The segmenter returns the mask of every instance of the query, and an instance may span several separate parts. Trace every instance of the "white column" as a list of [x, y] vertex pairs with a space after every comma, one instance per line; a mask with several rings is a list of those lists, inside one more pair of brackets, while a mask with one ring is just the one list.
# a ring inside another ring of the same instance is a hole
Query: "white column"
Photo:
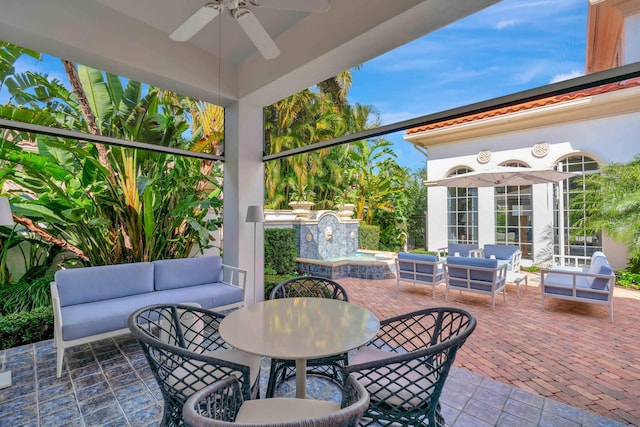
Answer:
[[[224, 177], [224, 228], [223, 247], [225, 264], [232, 265], [247, 270], [247, 285], [245, 295], [245, 303], [263, 300], [264, 288], [263, 278], [264, 266], [264, 241], [262, 224], [257, 224], [254, 243], [254, 223], [245, 222], [248, 205], [264, 205], [264, 169], [262, 161], [263, 143], [263, 106], [252, 105], [246, 101], [240, 100], [225, 109], [225, 154]], [[254, 251], [256, 258], [254, 262]]]

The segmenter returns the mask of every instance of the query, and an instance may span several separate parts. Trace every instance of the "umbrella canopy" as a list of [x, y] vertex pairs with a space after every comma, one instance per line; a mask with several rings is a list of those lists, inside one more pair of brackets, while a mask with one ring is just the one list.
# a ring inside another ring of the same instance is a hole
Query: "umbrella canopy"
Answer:
[[534, 169], [523, 167], [511, 167], [501, 166], [490, 169], [481, 170], [433, 181], [426, 181], [424, 185], [429, 186], [462, 187], [467, 188], [528, 185], [544, 183], [552, 183], [567, 179], [577, 175], [577, 173], [563, 172], [552, 169]]

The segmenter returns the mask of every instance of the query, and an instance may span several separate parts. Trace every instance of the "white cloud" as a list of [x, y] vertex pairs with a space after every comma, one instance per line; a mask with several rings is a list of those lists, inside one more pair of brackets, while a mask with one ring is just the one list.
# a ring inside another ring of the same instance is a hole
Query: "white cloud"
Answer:
[[550, 82], [550, 84], [556, 83], [562, 81], [568, 80], [574, 78], [584, 75], [584, 72], [583, 72], [579, 70], [573, 70], [573, 71], [566, 73], [560, 73], [553, 76]]
[[494, 28], [498, 30], [502, 30], [506, 28], [513, 27], [517, 22], [518, 21], [514, 19], [510, 19], [508, 20], [502, 20], [495, 24]]

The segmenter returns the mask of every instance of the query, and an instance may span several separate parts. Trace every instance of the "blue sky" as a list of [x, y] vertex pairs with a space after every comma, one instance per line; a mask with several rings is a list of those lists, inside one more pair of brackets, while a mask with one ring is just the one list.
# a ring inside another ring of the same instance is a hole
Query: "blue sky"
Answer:
[[[363, 64], [361, 69], [353, 72], [353, 84], [348, 101], [374, 105], [378, 111], [384, 125], [493, 98], [583, 75], [585, 59], [586, 24], [588, 0], [505, 0], [454, 24], [432, 33]], [[398, 132], [387, 136], [393, 143], [401, 165], [414, 169], [425, 166], [425, 158], [401, 138], [404, 132]]]
[[[432, 33], [363, 64], [361, 68], [353, 71], [353, 84], [349, 94], [349, 102], [373, 105], [379, 112], [382, 124], [388, 124], [513, 93], [582, 75], [584, 71], [587, 9], [588, 0], [504, 0], [499, 3], [449, 26]], [[400, 165], [415, 169], [425, 166], [425, 157], [402, 139], [404, 132], [398, 132], [385, 137], [393, 142]], [[66, 77], [58, 59], [46, 56], [37, 68], [51, 77], [66, 81]], [[37, 60], [23, 57], [16, 66], [18, 72], [36, 68]], [[0, 103], [5, 103], [7, 96], [6, 89], [1, 89]]]

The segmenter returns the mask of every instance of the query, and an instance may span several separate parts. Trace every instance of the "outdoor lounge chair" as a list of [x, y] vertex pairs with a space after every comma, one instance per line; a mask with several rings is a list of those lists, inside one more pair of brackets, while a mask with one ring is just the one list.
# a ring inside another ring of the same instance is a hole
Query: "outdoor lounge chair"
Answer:
[[192, 394], [206, 386], [230, 375], [237, 375], [240, 379], [240, 390], [246, 400], [257, 397], [259, 389], [260, 357], [229, 348], [228, 344], [218, 335], [218, 327], [224, 316], [208, 310], [188, 305], [164, 304], [144, 307], [129, 315], [128, 325], [135, 339], [139, 342], [160, 389], [164, 400], [164, 415], [162, 421], [163, 426], [183, 426], [182, 413], [183, 405]]
[[615, 285], [615, 275], [605, 255], [601, 252], [595, 252], [591, 258], [590, 267], [557, 267], [541, 270], [541, 283], [542, 309], [544, 311], [545, 297], [549, 297], [590, 303], [608, 305], [611, 323], [613, 320], [613, 292]]
[[[330, 279], [312, 276], [304, 276], [290, 279], [279, 284], [273, 289], [270, 295], [270, 300], [285, 298], [305, 297], [334, 299], [349, 302], [346, 290], [338, 283]], [[343, 382], [342, 369], [348, 360], [347, 353], [339, 355], [307, 360], [307, 374], [325, 377], [339, 384]], [[298, 374], [305, 374], [295, 372], [295, 360], [272, 359], [266, 397], [273, 397], [276, 389], [280, 384]]]
[[312, 399], [278, 398], [245, 401], [240, 389], [240, 384], [235, 375], [216, 382], [196, 393], [187, 400], [183, 411], [185, 422], [192, 427], [216, 427], [231, 426], [254, 427], [347, 427], [356, 426], [369, 404], [369, 395], [362, 385], [351, 376], [347, 378], [343, 391], [341, 404], [336, 402]]
[[357, 350], [344, 370], [346, 374], [354, 375], [359, 382], [364, 385], [370, 395], [370, 403], [360, 425], [403, 425], [444, 426], [445, 422], [440, 409], [439, 399], [451, 366], [458, 350], [475, 328], [476, 321], [473, 315], [462, 309], [446, 307], [426, 309], [382, 320], [377, 335], [365, 346]]

